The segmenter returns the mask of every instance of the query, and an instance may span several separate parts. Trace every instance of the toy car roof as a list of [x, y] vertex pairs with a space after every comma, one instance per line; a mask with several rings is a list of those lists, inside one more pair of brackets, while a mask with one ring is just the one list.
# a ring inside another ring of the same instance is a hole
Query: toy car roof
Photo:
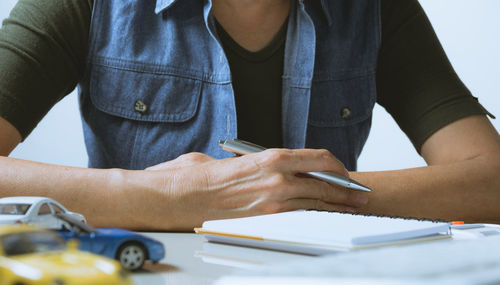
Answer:
[[33, 204], [42, 201], [46, 200], [47, 201], [53, 202], [54, 200], [51, 199], [46, 197], [28, 196], [18, 196], [14, 197], [10, 197], [2, 198], [0, 200], [0, 204], [13, 203], [20, 203]]

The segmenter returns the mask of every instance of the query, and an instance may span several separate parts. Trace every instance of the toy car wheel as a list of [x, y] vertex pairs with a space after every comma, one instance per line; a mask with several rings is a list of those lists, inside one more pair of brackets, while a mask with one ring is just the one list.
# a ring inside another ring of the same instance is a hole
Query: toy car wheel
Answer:
[[139, 244], [135, 243], [129, 243], [122, 245], [119, 249], [117, 253], [117, 259], [125, 269], [131, 270], [135, 270], [140, 269], [143, 265], [146, 259], [146, 252], [143, 246]]

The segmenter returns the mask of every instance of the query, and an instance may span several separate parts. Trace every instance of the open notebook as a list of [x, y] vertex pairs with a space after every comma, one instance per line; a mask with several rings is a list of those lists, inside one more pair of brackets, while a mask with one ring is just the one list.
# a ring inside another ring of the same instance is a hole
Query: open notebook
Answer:
[[204, 234], [209, 241], [286, 251], [316, 255], [320, 255], [338, 251], [347, 251], [379, 246], [410, 243], [445, 238], [449, 238], [451, 234], [449, 223], [397, 218], [357, 215], [340, 213], [313, 211], [295, 211], [281, 213], [242, 218], [208, 221], [204, 222], [201, 228], [194, 229], [199, 234]]

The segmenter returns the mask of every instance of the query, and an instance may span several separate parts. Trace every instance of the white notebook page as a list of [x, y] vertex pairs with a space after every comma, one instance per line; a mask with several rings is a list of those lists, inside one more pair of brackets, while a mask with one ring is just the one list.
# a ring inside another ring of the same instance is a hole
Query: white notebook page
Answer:
[[382, 217], [357, 215], [315, 211], [295, 211], [282, 213], [243, 218], [211, 221], [203, 223], [203, 230], [261, 237], [267, 240], [293, 242], [328, 246], [332, 245], [348, 247], [401, 240], [433, 235], [440, 233], [449, 234], [449, 223]]

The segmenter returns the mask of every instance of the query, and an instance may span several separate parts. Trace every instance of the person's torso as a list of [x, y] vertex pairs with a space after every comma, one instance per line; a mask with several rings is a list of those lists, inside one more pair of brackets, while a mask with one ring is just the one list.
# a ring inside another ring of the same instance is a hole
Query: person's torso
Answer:
[[[236, 110], [229, 66], [217, 35], [209, 1], [187, 0], [95, 0], [91, 27], [87, 67], [79, 86], [85, 139], [89, 155], [89, 166], [99, 168], [118, 167], [128, 169], [140, 169], [175, 158], [184, 153], [198, 151], [219, 158], [232, 156], [218, 148], [218, 141], [238, 137]], [[380, 20], [379, 1], [321, 1], [322, 5], [306, 0], [292, 3], [286, 38], [282, 84], [282, 114], [283, 146], [289, 148], [327, 148], [350, 169], [355, 169], [357, 159], [369, 133], [372, 109], [376, 99], [375, 72], [380, 39]]]

